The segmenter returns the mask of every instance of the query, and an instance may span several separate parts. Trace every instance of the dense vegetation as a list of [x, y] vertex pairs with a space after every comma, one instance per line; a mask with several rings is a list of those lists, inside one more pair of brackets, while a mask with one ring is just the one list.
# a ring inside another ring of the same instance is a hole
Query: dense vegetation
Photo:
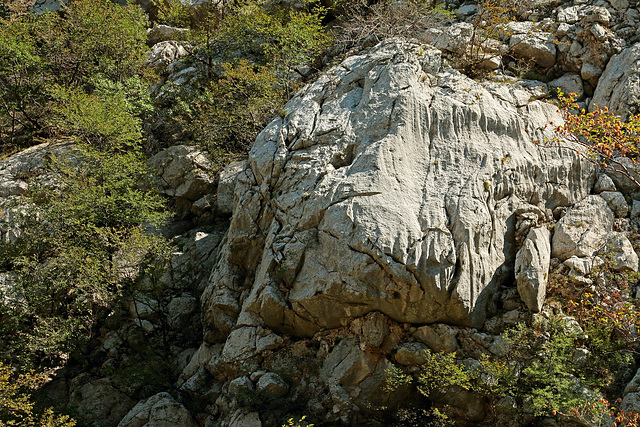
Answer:
[[[31, 374], [60, 366], [93, 335], [97, 320], [110, 312], [119, 299], [133, 287], [140, 273], [163, 265], [170, 246], [156, 231], [170, 214], [165, 201], [152, 190], [146, 158], [162, 145], [170, 144], [155, 122], [183, 129], [182, 138], [207, 148], [219, 165], [226, 158], [246, 152], [250, 143], [296, 88], [289, 75], [317, 55], [330, 39], [322, 30], [323, 9], [310, 4], [296, 12], [282, 6], [240, 2], [214, 8], [206, 5], [192, 10], [178, 2], [160, 3], [157, 23], [179, 24], [190, 28], [184, 44], [190, 49], [184, 63], [192, 62], [201, 72], [188, 87], [176, 87], [162, 102], [152, 98], [149, 88], [162, 78], [145, 65], [149, 19], [137, 5], [120, 6], [108, 0], [76, 0], [60, 12], [33, 15], [22, 1], [3, 3], [0, 18], [0, 151], [4, 157], [43, 141], [61, 149], [46, 159], [45, 171], [22, 177], [31, 187], [15, 205], [3, 206], [19, 224], [19, 233], [1, 243], [0, 264], [5, 284], [0, 295], [0, 373], [0, 424], [66, 425], [69, 421], [48, 411], [37, 416], [27, 396], [30, 390], [42, 381], [42, 375]], [[10, 365], [24, 372], [12, 386]]]

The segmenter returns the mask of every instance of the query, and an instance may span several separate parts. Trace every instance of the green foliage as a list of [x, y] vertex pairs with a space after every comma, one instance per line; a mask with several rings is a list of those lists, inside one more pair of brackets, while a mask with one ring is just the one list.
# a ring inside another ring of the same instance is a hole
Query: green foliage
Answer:
[[246, 152], [250, 144], [273, 116], [281, 109], [294, 88], [290, 80], [290, 74], [300, 66], [307, 64], [329, 44], [331, 38], [325, 33], [321, 22], [325, 11], [314, 3], [309, 3], [308, 10], [294, 11], [281, 5], [251, 2], [247, 1], [221, 5], [215, 8], [210, 6], [186, 10], [176, 0], [165, 3], [160, 8], [159, 17], [169, 23], [189, 24], [191, 29], [188, 36], [193, 48], [189, 60], [198, 64], [209, 73], [206, 77], [186, 88], [176, 88], [175, 99], [169, 115], [193, 136], [194, 141], [208, 149], [216, 160]]
[[441, 393], [454, 386], [469, 390], [471, 386], [471, 379], [468, 371], [462, 366], [456, 363], [455, 353], [433, 353], [429, 350], [425, 350], [425, 354], [426, 360], [423, 366], [425, 368], [417, 375], [418, 390], [426, 397], [435, 392]]
[[126, 98], [124, 91], [120, 90], [109, 91], [103, 90], [96, 91], [92, 94], [88, 94], [81, 90], [59, 86], [55, 86], [52, 92], [52, 97], [56, 100], [54, 108], [57, 117], [56, 124], [59, 129], [63, 129], [68, 134], [78, 136], [82, 141], [104, 149], [124, 149], [138, 145], [142, 137], [141, 132], [141, 123], [137, 116], [130, 113], [132, 109]]
[[224, 161], [225, 156], [240, 152], [246, 152], [257, 135], [272, 116], [274, 111], [281, 105], [283, 94], [276, 84], [276, 78], [270, 68], [250, 65], [245, 61], [241, 61], [236, 64], [225, 64], [221, 78], [214, 78], [195, 99], [178, 105], [182, 110], [179, 117], [182, 123], [192, 129], [194, 139], [205, 145], [210, 152], [215, 154], [214, 159], [218, 162]]
[[[79, 120], [78, 114], [73, 114], [74, 104], [89, 99], [94, 111], [113, 101], [122, 102], [114, 96], [105, 96], [105, 89], [118, 83], [133, 89], [124, 96], [135, 93], [132, 83], [141, 75], [146, 49], [146, 17], [138, 6], [120, 6], [108, 0], [79, 0], [71, 3], [64, 14], [50, 13], [37, 15], [23, 14], [13, 14], [0, 20], [0, 142], [5, 152], [30, 144], [30, 138], [34, 135], [46, 136], [53, 133], [55, 125], [65, 123], [65, 119]], [[96, 85], [103, 89], [101, 94], [93, 94]], [[57, 127], [55, 131], [58, 135], [67, 130], [63, 127]]]
[[131, 281], [147, 259], [162, 248], [161, 237], [148, 234], [146, 227], [163, 220], [163, 203], [159, 197], [139, 186], [147, 180], [149, 173], [140, 155], [133, 152], [100, 152], [88, 147], [72, 159], [52, 159], [51, 169], [55, 174], [56, 187], [35, 185], [30, 196], [33, 206], [22, 223], [23, 233], [19, 243], [7, 246], [4, 250], [9, 255], [5, 262], [16, 278], [15, 295], [20, 305], [1, 307], [0, 328], [13, 332], [2, 337], [0, 349], [5, 359], [20, 360], [22, 364], [54, 364], [65, 353], [70, 352], [80, 339], [88, 336], [98, 315], [110, 306], [125, 285]]
[[283, 427], [312, 427], [315, 425], [306, 421], [306, 416], [302, 416], [302, 417], [296, 419], [292, 418], [289, 418], [286, 423], [281, 426]]
[[534, 325], [533, 331], [522, 325], [505, 333], [506, 340], [510, 347], [511, 357], [525, 366], [521, 372], [514, 390], [517, 398], [522, 401], [526, 399], [530, 400], [534, 415], [552, 415], [553, 411], [566, 412], [593, 397], [584, 394], [579, 367], [572, 363], [573, 354], [576, 347], [576, 341], [579, 337], [576, 332], [569, 328], [558, 319], [553, 319], [543, 324]]
[[44, 427], [72, 427], [76, 425], [76, 422], [65, 415], [57, 415], [49, 407], [40, 412], [34, 411], [34, 404], [31, 400], [29, 395], [30, 391], [38, 387], [44, 380], [43, 375], [38, 375], [32, 372], [19, 375], [14, 374], [13, 370], [9, 367], [0, 362], [0, 427], [19, 426]]

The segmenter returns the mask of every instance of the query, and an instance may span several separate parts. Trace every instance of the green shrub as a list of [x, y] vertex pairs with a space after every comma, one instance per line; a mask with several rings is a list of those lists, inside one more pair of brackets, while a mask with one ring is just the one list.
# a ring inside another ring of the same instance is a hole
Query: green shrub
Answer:
[[18, 243], [5, 246], [5, 265], [16, 277], [15, 293], [19, 306], [1, 306], [0, 328], [11, 333], [0, 337], [0, 355], [6, 360], [20, 360], [22, 364], [54, 364], [66, 353], [70, 352], [81, 339], [88, 336], [99, 314], [110, 307], [121, 291], [134, 278], [127, 271], [143, 268], [145, 258], [152, 257], [162, 247], [161, 238], [146, 232], [148, 225], [160, 222], [164, 217], [162, 199], [139, 186], [147, 179], [149, 172], [140, 155], [133, 152], [102, 152], [88, 148], [71, 159], [54, 159], [50, 169], [55, 173], [56, 188], [35, 185], [30, 195], [32, 205], [22, 224], [22, 237]]

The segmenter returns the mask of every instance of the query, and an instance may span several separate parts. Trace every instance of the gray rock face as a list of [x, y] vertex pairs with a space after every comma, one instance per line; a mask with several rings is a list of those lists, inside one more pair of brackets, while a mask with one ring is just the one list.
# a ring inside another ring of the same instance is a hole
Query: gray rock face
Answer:
[[263, 394], [268, 397], [275, 398], [281, 397], [285, 395], [288, 391], [288, 387], [285, 381], [277, 374], [272, 372], [268, 372], [260, 377], [256, 385], [257, 391]]
[[148, 160], [149, 166], [157, 171], [155, 182], [160, 192], [169, 196], [184, 198], [191, 201], [196, 201], [208, 193], [212, 192], [215, 188], [215, 180], [210, 172], [212, 166], [205, 153], [194, 147], [183, 145], [169, 147]]
[[580, 75], [576, 73], [567, 73], [560, 77], [549, 82], [549, 86], [561, 89], [565, 94], [575, 93], [578, 99], [582, 99], [584, 96], [584, 92], [583, 83]]
[[632, 244], [624, 234], [624, 233], [617, 232], [610, 235], [605, 246], [602, 250], [602, 256], [604, 257], [608, 256], [611, 259], [613, 268], [618, 271], [638, 271], [638, 265], [639, 259], [633, 248]]
[[179, 40], [187, 34], [189, 30], [185, 28], [178, 28], [160, 24], [158, 24], [148, 30], [148, 41], [149, 45], [153, 46], [162, 41]]
[[190, 414], [184, 406], [178, 402], [168, 393], [162, 392], [136, 404], [120, 422], [117, 427], [157, 427], [174, 426], [195, 427], [196, 425]]
[[397, 362], [403, 365], [419, 365], [425, 363], [427, 359], [425, 353], [428, 348], [425, 344], [417, 342], [412, 342], [408, 343], [404, 343], [399, 346], [396, 353], [395, 358]]
[[580, 257], [591, 256], [604, 245], [606, 238], [612, 231], [614, 216], [605, 200], [599, 196], [593, 195], [587, 197], [579, 203], [572, 207], [557, 224], [552, 243], [552, 256], [564, 260], [574, 255]]
[[545, 227], [530, 229], [521, 249], [516, 254], [515, 271], [518, 292], [528, 308], [534, 312], [539, 312], [544, 302], [550, 262], [551, 249], [550, 240], [550, 231]]
[[629, 211], [629, 207], [623, 194], [619, 192], [615, 191], [604, 191], [599, 194], [607, 203], [609, 207], [614, 214], [616, 218], [624, 218], [628, 215]]
[[69, 405], [77, 409], [84, 419], [91, 422], [95, 426], [109, 426], [116, 425], [128, 412], [135, 404], [127, 395], [113, 387], [110, 380], [105, 378], [89, 382], [81, 386], [76, 388], [70, 396]]
[[234, 196], [234, 189], [238, 176], [246, 167], [246, 161], [237, 161], [239, 162], [234, 162], [226, 166], [220, 174], [217, 195], [217, 208], [219, 214], [228, 215], [232, 214], [233, 210]]
[[611, 178], [605, 174], [601, 174], [598, 178], [595, 185], [593, 189], [595, 193], [600, 193], [604, 191], [617, 191], [615, 184]]
[[597, 86], [589, 109], [593, 111], [595, 106], [602, 107], [607, 106], [613, 112], [625, 118], [638, 112], [640, 107], [640, 43], [637, 43], [611, 58], [606, 67], [601, 77]]
[[31, 5], [30, 11], [35, 14], [39, 14], [56, 11], [60, 10], [67, 2], [63, 0], [37, 0]]
[[514, 240], [515, 210], [524, 201], [552, 208], [569, 205], [582, 199], [594, 185], [595, 173], [593, 166], [581, 160], [570, 150], [541, 148], [530, 142], [543, 136], [526, 133], [558, 118], [555, 107], [534, 101], [517, 109], [513, 104], [497, 99], [481, 85], [450, 69], [441, 69], [438, 50], [390, 39], [366, 54], [349, 58], [303, 90], [285, 106], [289, 116], [275, 119], [258, 137], [249, 157], [249, 167], [238, 176], [235, 191], [236, 203], [225, 247], [203, 296], [204, 323], [209, 327], [227, 334], [237, 325], [263, 325], [275, 330], [309, 337], [321, 328], [334, 328], [372, 311], [379, 311], [398, 321], [420, 323], [444, 322], [461, 325], [481, 325], [485, 319], [488, 297], [512, 272], [516, 253]]
[[623, 398], [620, 407], [622, 410], [627, 411], [640, 412], [640, 370], [638, 370], [632, 380], [626, 386], [623, 393]]
[[531, 59], [536, 62], [539, 66], [547, 68], [553, 66], [556, 61], [556, 50], [555, 39], [550, 33], [537, 32], [530, 34], [514, 34], [510, 40], [510, 48], [515, 55], [526, 59]]

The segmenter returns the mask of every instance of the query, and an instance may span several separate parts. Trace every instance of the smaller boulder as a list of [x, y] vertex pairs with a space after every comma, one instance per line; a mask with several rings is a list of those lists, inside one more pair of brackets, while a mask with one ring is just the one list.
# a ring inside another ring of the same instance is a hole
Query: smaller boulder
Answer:
[[418, 328], [413, 335], [413, 337], [427, 345], [431, 350], [435, 351], [448, 353], [453, 352], [459, 349], [459, 345], [457, 339], [458, 329], [457, 327], [444, 324], [436, 324], [432, 325], [426, 325]]
[[554, 65], [556, 61], [556, 47], [554, 37], [548, 33], [533, 33], [531, 34], [514, 34], [510, 39], [510, 48], [515, 55], [524, 59], [531, 59], [537, 63], [540, 67], [548, 68]]
[[582, 99], [584, 96], [584, 91], [582, 79], [580, 75], [576, 73], [567, 73], [562, 76], [549, 82], [548, 85], [551, 87], [560, 89], [566, 94], [572, 93], [576, 93], [578, 99]]
[[569, 209], [565, 215], [557, 222], [552, 242], [552, 257], [558, 258], [563, 261], [574, 255], [580, 257], [591, 256], [603, 246], [613, 227], [614, 216], [606, 201], [598, 195], [590, 195]]
[[623, 194], [619, 192], [615, 191], [604, 191], [599, 194], [607, 203], [609, 207], [614, 214], [618, 218], [624, 218], [628, 215], [629, 211], [629, 207]]
[[531, 229], [528, 234], [521, 248], [516, 255], [515, 272], [518, 292], [529, 310], [536, 312], [540, 311], [544, 302], [550, 262], [551, 249], [550, 240], [550, 231], [545, 227]]
[[631, 212], [630, 217], [632, 219], [636, 218], [640, 216], [640, 201], [634, 200], [633, 200]]
[[163, 194], [173, 197], [186, 199], [192, 202], [215, 190], [215, 177], [210, 173], [213, 167], [205, 152], [195, 147], [183, 145], [177, 145], [162, 151], [149, 159], [148, 163], [151, 168], [157, 171], [154, 181], [159, 191]]
[[190, 414], [184, 406], [175, 400], [169, 393], [161, 392], [135, 405], [119, 423], [117, 427], [150, 427], [173, 426], [195, 427], [196, 425]]
[[148, 30], [148, 45], [153, 46], [162, 41], [179, 40], [186, 36], [189, 30], [184, 28], [178, 28], [160, 24], [156, 25]]
[[420, 365], [426, 362], [427, 359], [425, 353], [428, 348], [425, 344], [418, 342], [412, 342], [408, 343], [404, 343], [399, 346], [395, 355], [395, 358], [398, 363], [409, 366]]
[[277, 374], [273, 372], [268, 372], [260, 377], [256, 386], [257, 391], [263, 395], [267, 397], [273, 398], [277, 398], [282, 397], [287, 394], [288, 386], [286, 382]]
[[593, 191], [596, 193], [601, 193], [604, 191], [614, 192], [617, 191], [615, 184], [609, 176], [605, 174], [600, 174], [594, 186]]
[[624, 233], [616, 232], [611, 234], [605, 246], [601, 251], [603, 257], [609, 258], [611, 260], [613, 269], [617, 271], [638, 271], [638, 266], [639, 260], [638, 256], [634, 250], [632, 245]]

